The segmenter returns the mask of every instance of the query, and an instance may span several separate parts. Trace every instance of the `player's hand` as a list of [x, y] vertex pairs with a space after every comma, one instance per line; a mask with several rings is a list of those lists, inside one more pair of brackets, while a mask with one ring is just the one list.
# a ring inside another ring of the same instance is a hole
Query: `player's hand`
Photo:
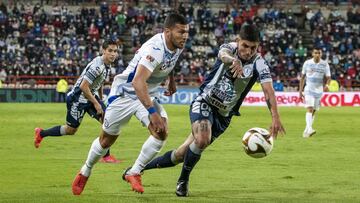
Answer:
[[285, 135], [286, 133], [286, 132], [279, 118], [280, 117], [276, 117], [274, 118], [273, 116], [272, 123], [272, 124], [270, 128], [270, 132], [271, 136], [273, 136], [274, 139], [276, 139], [278, 134], [281, 133], [279, 134]]
[[97, 115], [98, 115], [100, 119], [99, 120], [102, 124], [103, 122], [103, 120], [104, 112], [101, 105], [98, 103], [95, 105], [96, 112], [97, 110]]
[[166, 126], [164, 121], [161, 117], [159, 113], [155, 112], [155, 113], [150, 114], [150, 126], [154, 132], [155, 131], [157, 133], [161, 133], [166, 132]]
[[234, 59], [231, 66], [229, 67], [231, 72], [232, 74], [233, 72], [233, 78], [238, 78], [243, 77], [243, 69], [241, 61], [238, 59]]
[[168, 85], [167, 90], [165, 90], [164, 95], [166, 96], [170, 96], [174, 94], [177, 90], [176, 83], [174, 80], [169, 80], [169, 84]]

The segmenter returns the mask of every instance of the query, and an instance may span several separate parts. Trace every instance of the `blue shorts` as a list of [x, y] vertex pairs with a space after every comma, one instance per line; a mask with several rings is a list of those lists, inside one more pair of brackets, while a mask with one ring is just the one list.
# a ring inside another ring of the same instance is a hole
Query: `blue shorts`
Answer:
[[[66, 121], [67, 125], [74, 128], [78, 128], [80, 125], [84, 116], [85, 112], [86, 112], [93, 118], [94, 118], [99, 121], [100, 120], [100, 116], [98, 115], [96, 110], [93, 104], [89, 101], [86, 103], [79, 103], [78, 98], [78, 97], [71, 95], [72, 96], [67, 96], [66, 100], [67, 106], [67, 114]], [[105, 112], [106, 107], [99, 97], [95, 95], [96, 100], [97, 100], [102, 107], [104, 112]]]
[[223, 116], [219, 114], [217, 110], [206, 103], [206, 101], [202, 99], [198, 99], [199, 97], [193, 101], [191, 105], [189, 113], [190, 115], [191, 124], [192, 124], [197, 121], [202, 120], [209, 120], [212, 125], [212, 129], [211, 142], [212, 142], [222, 134], [226, 130], [230, 123], [232, 116], [226, 117]]

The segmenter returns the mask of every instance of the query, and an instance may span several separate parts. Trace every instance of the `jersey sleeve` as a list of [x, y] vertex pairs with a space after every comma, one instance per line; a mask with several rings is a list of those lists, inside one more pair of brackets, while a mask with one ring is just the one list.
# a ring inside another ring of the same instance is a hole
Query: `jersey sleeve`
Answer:
[[269, 65], [268, 64], [263, 58], [261, 58], [256, 61], [256, 69], [259, 75], [259, 79], [260, 83], [271, 82], [272, 82], [272, 78]]
[[220, 47], [219, 52], [223, 50], [227, 50], [231, 52], [231, 53], [235, 53], [236, 51], [237, 46], [236, 43], [231, 42], [231, 43], [222, 44]]
[[97, 63], [91, 63], [88, 68], [84, 76], [84, 79], [88, 81], [90, 85], [91, 84], [95, 81], [95, 79], [101, 74], [101, 70]]
[[331, 77], [330, 67], [328, 63], [326, 63], [325, 76], [330, 77]]
[[149, 45], [145, 47], [144, 47], [140, 50], [141, 58], [139, 62], [139, 64], [140, 64], [146, 67], [149, 71], [153, 72], [156, 67], [163, 62], [163, 51], [159, 48], [154, 45]]

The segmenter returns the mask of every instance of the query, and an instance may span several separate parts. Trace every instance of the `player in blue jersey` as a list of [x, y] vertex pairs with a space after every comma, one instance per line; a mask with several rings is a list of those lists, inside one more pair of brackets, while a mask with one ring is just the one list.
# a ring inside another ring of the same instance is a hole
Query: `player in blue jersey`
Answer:
[[[303, 133], [303, 137], [306, 138], [310, 137], [316, 133], [316, 132], [312, 127], [313, 122], [315, 117], [315, 112], [319, 110], [320, 106], [320, 102], [323, 91], [327, 91], [331, 80], [331, 76], [329, 64], [325, 61], [321, 59], [322, 54], [322, 50], [319, 48], [314, 48], [312, 52], [313, 58], [305, 61], [302, 68], [301, 77], [299, 87], [299, 95], [302, 100], [305, 100], [304, 105], [307, 110], [305, 117], [306, 125], [305, 129]], [[304, 87], [305, 77], [306, 79], [306, 84], [304, 89]], [[326, 85], [324, 87], [324, 81]]]
[[[116, 41], [108, 39], [104, 41], [102, 45], [103, 54], [93, 59], [86, 67], [78, 79], [73, 88], [67, 95], [66, 104], [67, 102], [67, 108], [66, 125], [60, 125], [44, 130], [40, 128], [35, 128], [34, 147], [39, 148], [43, 139], [48, 136], [53, 136], [74, 135], [80, 125], [85, 113], [87, 113], [92, 117], [102, 123], [103, 121], [103, 115], [105, 110], [105, 106], [102, 101], [103, 89], [102, 87], [105, 80], [109, 73], [111, 65], [117, 57], [118, 53], [118, 46]], [[108, 150], [101, 162], [115, 163], [119, 162]]]
[[192, 170], [200, 159], [202, 152], [225, 131], [231, 122], [232, 116], [239, 115], [239, 109], [245, 97], [255, 82], [259, 80], [261, 84], [272, 119], [270, 130], [272, 136], [276, 137], [278, 133], [285, 133], [278, 111], [269, 67], [265, 60], [256, 52], [259, 44], [259, 32], [255, 25], [249, 24], [244, 24], [241, 29], [240, 36], [237, 41], [222, 45], [219, 51], [218, 58], [211, 72], [200, 88], [200, 92], [196, 99], [192, 102], [190, 110], [190, 118], [192, 125], [192, 132], [183, 144], [175, 150], [168, 151], [162, 156], [156, 158], [147, 165], [144, 170], [159, 168], [171, 167], [183, 162], [181, 173], [177, 183], [176, 192], [176, 196], [188, 196], [188, 191], [189, 177]]
[[164, 144], [168, 134], [167, 119], [167, 115], [165, 109], [158, 103], [159, 93], [158, 88], [163, 81], [170, 76], [170, 80], [168, 88], [170, 95], [176, 91], [176, 87], [172, 72], [186, 42], [188, 35], [189, 26], [183, 16], [179, 14], [173, 13], [167, 16], [164, 23], [164, 32], [155, 35], [143, 44], [135, 54], [125, 71], [121, 74], [116, 76], [114, 79], [108, 101], [109, 104], [106, 111], [102, 131], [99, 138], [95, 139], [90, 149], [87, 160], [73, 182], [72, 189], [74, 195], [80, 195], [84, 188], [89, 177], [93, 167], [99, 159], [116, 140], [119, 137], [120, 131], [129, 121], [132, 116], [135, 116], [142, 124], [148, 128], [150, 135], [143, 145], [140, 154], [132, 167], [123, 177], [126, 181], [130, 183], [133, 190], [140, 193], [144, 192], [140, 173], [143, 169], [158, 153]]

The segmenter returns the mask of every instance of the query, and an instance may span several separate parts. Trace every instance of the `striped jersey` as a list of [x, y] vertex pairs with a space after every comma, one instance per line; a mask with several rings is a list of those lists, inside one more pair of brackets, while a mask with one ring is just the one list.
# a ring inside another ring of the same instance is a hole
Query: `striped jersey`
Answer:
[[327, 62], [321, 59], [320, 59], [319, 63], [315, 63], [314, 59], [310, 59], [305, 61], [302, 68], [302, 74], [306, 76], [306, 84], [304, 90], [304, 94], [306, 95], [310, 95], [316, 97], [321, 97], [323, 93], [324, 76], [329, 77], [331, 76], [330, 72], [330, 68]]
[[[272, 78], [270, 73], [270, 69], [266, 61], [257, 53], [252, 59], [246, 62], [243, 62], [243, 73], [244, 77], [240, 78], [233, 78], [228, 65], [226, 65], [218, 58], [211, 72], [202, 85], [201, 84], [199, 97], [203, 98], [206, 102], [219, 112], [224, 117], [232, 115], [237, 115], [242, 102], [253, 85], [256, 81], [260, 81], [261, 83], [272, 82]], [[221, 45], [219, 50], [226, 49], [230, 50], [234, 57], [238, 58], [237, 43], [234, 42]]]
[[73, 96], [78, 97], [78, 101], [81, 103], [87, 103], [88, 101], [84, 95], [80, 88], [81, 82], [84, 80], [88, 81], [90, 85], [90, 90], [93, 95], [97, 95], [99, 93], [97, 93], [99, 89], [103, 84], [109, 73], [110, 69], [104, 62], [102, 56], [97, 56], [89, 63], [83, 71], [79, 78], [77, 80], [74, 86], [70, 92], [69, 91], [68, 96]]
[[135, 91], [131, 83], [135, 75], [138, 65], [140, 64], [147, 68], [151, 73], [151, 75], [146, 82], [148, 86], [148, 92], [151, 97], [159, 97], [159, 92], [158, 88], [161, 83], [167, 78], [169, 74], [173, 69], [183, 49], [177, 49], [174, 51], [170, 51], [167, 47], [165, 41], [164, 33], [160, 33], [155, 35], [143, 44], [139, 50], [135, 54], [135, 55], [124, 72], [116, 76], [113, 81], [109, 97], [122, 95], [124, 94], [129, 95], [132, 99], [137, 99]]

